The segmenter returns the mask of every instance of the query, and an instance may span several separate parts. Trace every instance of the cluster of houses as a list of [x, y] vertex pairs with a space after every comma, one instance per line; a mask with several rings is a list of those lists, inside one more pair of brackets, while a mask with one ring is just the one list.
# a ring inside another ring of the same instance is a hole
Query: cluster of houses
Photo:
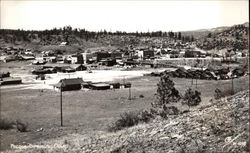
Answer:
[[225, 80], [229, 79], [236, 78], [246, 75], [247, 71], [247, 69], [248, 68], [239, 66], [232, 69], [221, 67], [211, 68], [199, 69], [201, 68], [191, 69], [186, 69], [182, 67], [178, 68], [174, 69], [176, 70], [168, 71], [161, 72], [159, 73], [153, 72], [149, 75], [154, 76], [160, 76], [166, 74], [172, 77], [183, 78], [197, 79], [206, 80]]
[[37, 57], [35, 61], [33, 61], [33, 64], [36, 65], [42, 65], [49, 62], [50, 63], [72, 64], [88, 64], [97, 63], [101, 65], [111, 66], [115, 65], [117, 60], [121, 60], [122, 58], [122, 53], [114, 51], [115, 52], [97, 51], [99, 52], [89, 53], [87, 52], [74, 54], [70, 55], [66, 55], [56, 54], [52, 51], [44, 51], [46, 52], [42, 52], [42, 56], [41, 57]]
[[[69, 55], [63, 55], [61, 51], [55, 50], [50, 50], [41, 52], [41, 56], [35, 56], [30, 49], [26, 49], [10, 47], [0, 48], [1, 57], [4, 62], [7, 62], [15, 60], [33, 60], [32, 65], [43, 65], [47, 63], [76, 64], [85, 64], [109, 66], [119, 65], [124, 66], [126, 62], [137, 61], [135, 62], [142, 61], [147, 61], [162, 60], [160, 59], [166, 60], [172, 58], [195, 58], [216, 57], [223, 58], [223, 56], [219, 54], [214, 53], [212, 54], [198, 49], [192, 44], [183, 44], [180, 42], [175, 43], [167, 46], [167, 47], [163, 45], [159, 46], [145, 47], [131, 47], [124, 49], [120, 49], [109, 51], [100, 50], [92, 52], [86, 51], [81, 53], [77, 53]], [[245, 55], [238, 51], [233, 51], [229, 50], [224, 56], [227, 57], [242, 57]]]
[[30, 49], [19, 48], [15, 47], [0, 47], [0, 52], [1, 60], [5, 62], [15, 61], [24, 60], [34, 60], [35, 58], [35, 56]]
[[81, 64], [71, 64], [70, 66], [68, 65], [60, 65], [46, 64], [48, 65], [43, 65], [35, 68], [35, 69], [31, 71], [33, 75], [34, 74], [37, 75], [48, 74], [60, 72], [65, 73], [69, 73], [77, 71], [83, 71], [87, 70], [87, 67], [85, 65]]

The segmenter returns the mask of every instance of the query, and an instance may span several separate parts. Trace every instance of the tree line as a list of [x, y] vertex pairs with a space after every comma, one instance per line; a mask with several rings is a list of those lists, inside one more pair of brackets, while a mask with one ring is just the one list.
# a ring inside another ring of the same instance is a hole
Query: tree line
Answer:
[[0, 39], [4, 39], [5, 42], [25, 41], [29, 42], [33, 39], [35, 39], [39, 38], [43, 40], [49, 40], [51, 39], [53, 35], [62, 35], [62, 39], [61, 37], [57, 38], [59, 42], [60, 41], [68, 41], [69, 36], [76, 36], [87, 41], [91, 39], [97, 39], [100, 37], [109, 35], [114, 36], [124, 36], [147, 37], [168, 37], [175, 40], [190, 41], [194, 41], [194, 37], [192, 36], [182, 36], [181, 32], [171, 32], [173, 31], [165, 32], [161, 31], [149, 32], [128, 32], [120, 31], [112, 32], [104, 30], [98, 31], [97, 32], [93, 31], [89, 31], [85, 29], [75, 28], [74, 29], [70, 26], [65, 26], [62, 28], [54, 28], [50, 30], [40, 30], [42, 31], [36, 30], [24, 30], [20, 29], [16, 30], [4, 29], [0, 29]]

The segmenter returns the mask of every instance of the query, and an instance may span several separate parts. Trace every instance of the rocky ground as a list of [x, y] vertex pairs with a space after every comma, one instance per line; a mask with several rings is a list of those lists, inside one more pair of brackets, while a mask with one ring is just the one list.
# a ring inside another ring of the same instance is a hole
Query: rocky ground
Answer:
[[83, 134], [72, 134], [47, 141], [39, 142], [35, 144], [21, 145], [11, 145], [11, 150], [6, 152], [42, 152], [40, 153], [49, 152], [110, 152], [114, 153], [125, 152], [134, 152], [138, 153], [143, 152], [178, 152], [182, 153], [187, 152], [193, 153], [197, 152], [241, 152], [239, 153], [249, 152], [249, 91], [244, 91], [238, 93], [235, 95], [212, 101], [210, 105], [191, 110], [188, 112], [182, 114], [169, 116], [169, 118], [165, 120], [158, 118], [147, 124], [140, 124], [134, 127], [125, 129], [117, 132], [95, 132]]

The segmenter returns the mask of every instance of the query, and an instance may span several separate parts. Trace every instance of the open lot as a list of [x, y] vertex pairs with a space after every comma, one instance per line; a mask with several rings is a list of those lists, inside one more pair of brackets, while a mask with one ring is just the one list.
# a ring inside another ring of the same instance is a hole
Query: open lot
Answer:
[[[63, 93], [63, 105], [64, 127], [60, 127], [60, 93], [52, 90], [38, 88], [37, 90], [28, 88], [34, 85], [26, 83], [21, 85], [14, 85], [1, 87], [1, 118], [6, 118], [10, 120], [19, 120], [28, 123], [29, 132], [23, 133], [13, 130], [1, 130], [1, 150], [9, 148], [11, 144], [16, 144], [31, 143], [47, 139], [54, 138], [72, 133], [86, 133], [89, 131], [99, 131], [106, 130], [108, 125], [110, 125], [122, 112], [133, 111], [144, 109], [149, 109], [151, 106], [151, 102], [155, 100], [154, 93], [155, 95], [159, 77], [139, 76], [136, 78], [126, 79], [132, 83], [132, 100], [128, 100], [128, 89], [106, 90], [102, 91], [88, 90], [72, 91]], [[218, 88], [230, 95], [231, 91], [231, 80], [222, 80], [218, 81], [212, 80], [197, 80], [197, 86], [197, 90], [201, 91], [202, 99], [202, 103], [200, 106], [208, 104], [210, 99], [213, 98], [214, 90]], [[196, 81], [193, 79], [193, 85], [191, 84], [192, 80], [188, 79], [173, 78], [177, 89], [183, 94], [188, 87], [195, 89], [196, 87]], [[234, 93], [249, 88], [249, 77], [245, 75], [245, 77], [234, 79]], [[142, 98], [138, 97], [141, 95], [145, 96]]]

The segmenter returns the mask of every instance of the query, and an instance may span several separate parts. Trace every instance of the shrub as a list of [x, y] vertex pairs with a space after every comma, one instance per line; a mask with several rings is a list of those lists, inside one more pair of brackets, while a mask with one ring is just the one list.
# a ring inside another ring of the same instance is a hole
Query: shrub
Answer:
[[145, 122], [145, 123], [149, 122], [153, 117], [154, 119], [154, 115], [146, 110], [142, 111], [138, 114], [138, 118], [140, 122]]
[[115, 123], [108, 127], [108, 130], [111, 131], [117, 131], [127, 127], [130, 127], [136, 125], [141, 122], [149, 122], [151, 118], [154, 118], [154, 116], [149, 112], [145, 110], [146, 111], [136, 112], [126, 112], [120, 115], [120, 117]]
[[14, 128], [13, 127], [13, 125], [14, 123], [9, 121], [5, 119], [0, 119], [0, 130], [6, 130]]
[[27, 131], [28, 124], [23, 123], [19, 121], [16, 121], [17, 130], [21, 132], [27, 132], [28, 130]]
[[201, 93], [197, 91], [193, 91], [192, 89], [188, 88], [185, 92], [183, 99], [184, 100], [183, 103], [188, 105], [189, 106], [194, 106], [199, 105], [199, 104], [201, 101], [201, 96], [200, 98]]
[[109, 131], [115, 131], [120, 130], [126, 127], [130, 127], [135, 125], [139, 123], [139, 121], [138, 114], [133, 112], [126, 112], [122, 114], [121, 114], [119, 119], [111, 126], [109, 127]]
[[151, 110], [151, 115], [152, 113], [155, 117], [157, 115], [165, 119], [169, 118], [168, 117], [168, 115], [178, 115], [180, 112], [177, 107], [173, 106], [168, 106], [164, 105], [162, 108], [152, 109]]
[[139, 95], [140, 98], [144, 98], [144, 95]]
[[222, 91], [220, 89], [216, 88], [215, 90], [214, 97], [215, 99], [219, 99], [223, 97]]

